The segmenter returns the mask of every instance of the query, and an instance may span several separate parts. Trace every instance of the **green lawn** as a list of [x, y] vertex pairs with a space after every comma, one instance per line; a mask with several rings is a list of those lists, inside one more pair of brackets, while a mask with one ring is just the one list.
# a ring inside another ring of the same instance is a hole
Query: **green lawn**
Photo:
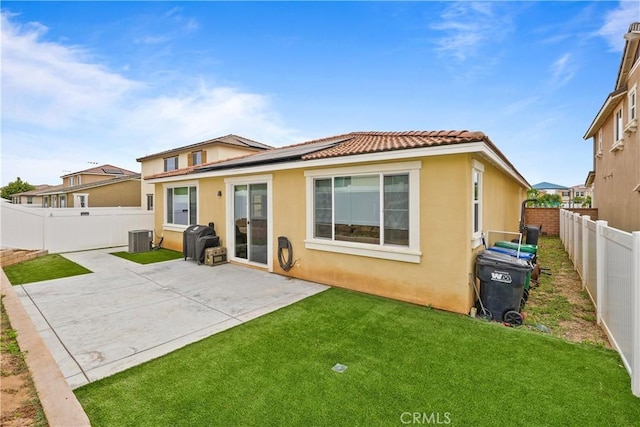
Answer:
[[[76, 394], [94, 426], [197, 426], [201, 425], [232, 426], [364, 426], [401, 425], [413, 422], [414, 412], [421, 424], [450, 421], [450, 425], [482, 426], [487, 425], [636, 425], [640, 417], [640, 400], [631, 394], [629, 377], [615, 352], [595, 346], [571, 343], [552, 337], [404, 303], [334, 288], [293, 305], [206, 339], [160, 358], [76, 390]], [[349, 367], [343, 374], [331, 369], [337, 362]]]
[[91, 271], [57, 254], [51, 254], [2, 268], [12, 285], [18, 285], [72, 276], [91, 273]]
[[112, 252], [111, 254], [137, 263], [142, 264], [147, 264], [183, 258], [183, 253], [163, 248], [157, 250], [135, 253], [130, 253], [125, 251], [119, 252]]

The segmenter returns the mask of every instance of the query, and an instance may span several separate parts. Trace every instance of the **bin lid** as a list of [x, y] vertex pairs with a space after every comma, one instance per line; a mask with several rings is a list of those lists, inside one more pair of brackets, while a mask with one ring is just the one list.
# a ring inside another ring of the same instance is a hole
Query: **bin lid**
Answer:
[[[494, 243], [494, 246], [511, 249], [518, 250], [518, 243], [507, 241], [498, 241]], [[537, 251], [537, 245], [524, 244], [520, 244], [520, 252], [533, 253], [535, 254]]]
[[516, 267], [531, 269], [530, 263], [523, 259], [519, 259], [504, 253], [497, 252], [486, 250], [477, 254], [477, 262], [481, 263], [486, 262], [505, 264]]
[[511, 249], [493, 246], [488, 248], [488, 251], [500, 253], [508, 255], [515, 258], [516, 257], [525, 260], [531, 260], [534, 256], [534, 254], [530, 253], [522, 252], [518, 253], [515, 249]]

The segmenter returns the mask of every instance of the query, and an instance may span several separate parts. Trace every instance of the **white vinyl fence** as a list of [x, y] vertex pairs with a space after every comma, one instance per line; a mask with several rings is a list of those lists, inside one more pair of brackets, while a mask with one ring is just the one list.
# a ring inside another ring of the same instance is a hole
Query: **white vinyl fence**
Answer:
[[622, 359], [625, 367], [631, 376], [632, 391], [634, 395], [640, 397], [640, 231], [629, 233], [608, 226], [606, 221], [592, 221], [589, 216], [584, 216], [565, 210], [560, 210], [560, 237], [580, 277], [596, 308], [598, 322], [603, 328]]
[[128, 244], [128, 231], [143, 229], [153, 230], [153, 212], [135, 208], [34, 208], [3, 202], [0, 205], [0, 218], [1, 226], [0, 243], [3, 248], [32, 249], [44, 249], [52, 253], [57, 253], [126, 245]]

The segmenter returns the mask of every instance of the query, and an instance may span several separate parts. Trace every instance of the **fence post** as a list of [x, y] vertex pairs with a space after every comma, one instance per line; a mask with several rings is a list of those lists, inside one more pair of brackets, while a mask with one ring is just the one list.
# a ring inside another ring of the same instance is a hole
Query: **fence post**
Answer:
[[605, 258], [606, 254], [605, 247], [605, 240], [603, 236], [603, 230], [608, 224], [608, 222], [603, 220], [598, 220], [596, 224], [596, 286], [597, 290], [596, 307], [597, 323], [601, 325], [604, 294], [605, 270]]
[[590, 218], [589, 214], [582, 217], [582, 226], [581, 230], [582, 236], [582, 246], [581, 250], [582, 262], [582, 288], [585, 289], [587, 281], [588, 273], [588, 260], [589, 246], [591, 243], [589, 240], [588, 226], [588, 222]]
[[560, 218], [559, 225], [559, 235], [560, 239], [564, 246], [564, 240], [565, 242], [564, 235], [564, 210], [562, 209], [560, 209], [559, 214], [559, 220]]
[[[573, 228], [573, 254], [574, 267], [581, 259], [580, 249], [578, 243], [579, 234], [581, 230], [580, 225], [581, 225], [580, 214], [574, 212], [573, 217], [574, 217]], [[579, 268], [575, 268], [577, 270]]]
[[631, 379], [632, 392], [635, 396], [640, 397], [640, 231], [636, 231], [632, 233], [632, 256], [631, 281], [633, 304], [633, 323], [631, 327], [632, 337], [632, 360], [630, 361], [632, 378]]

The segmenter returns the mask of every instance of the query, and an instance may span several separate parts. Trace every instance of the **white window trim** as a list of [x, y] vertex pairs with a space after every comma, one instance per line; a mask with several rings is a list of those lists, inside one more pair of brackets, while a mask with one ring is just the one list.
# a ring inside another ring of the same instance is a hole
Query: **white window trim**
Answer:
[[[630, 134], [636, 132], [637, 128], [638, 109], [637, 86], [638, 85], [634, 85], [629, 91], [627, 95], [628, 115], [628, 123], [624, 127], [624, 134]], [[632, 99], [634, 101], [632, 104]]]
[[200, 224], [200, 196], [199, 181], [181, 181], [179, 182], [167, 183], [163, 185], [163, 195], [164, 199], [163, 214], [163, 230], [181, 232], [185, 231], [190, 225], [185, 225], [169, 223], [167, 221], [167, 189], [171, 188], [190, 187], [196, 187], [196, 192], [197, 196], [196, 201], [196, 224]]
[[[471, 238], [472, 244], [472, 248], [476, 248], [482, 244], [483, 216], [482, 212], [483, 210], [483, 181], [484, 165], [476, 160], [473, 160], [473, 163], [471, 171], [471, 192], [470, 196], [471, 204], [471, 220], [470, 229], [472, 233]], [[474, 216], [475, 209], [474, 208], [475, 202], [474, 193], [475, 195], [473, 175], [477, 171], [479, 175], [478, 190], [478, 231], [474, 232], [475, 219]]]
[[[421, 161], [416, 161], [396, 163], [378, 164], [311, 170], [305, 171], [306, 185], [306, 231], [305, 248], [314, 250], [368, 257], [415, 263], [420, 263], [422, 256], [420, 249], [420, 177]], [[328, 178], [336, 176], [353, 176], [367, 174], [389, 174], [391, 173], [407, 173], [409, 177], [409, 247], [388, 245], [378, 245], [363, 243], [339, 241], [320, 239], [314, 237], [314, 178]]]
[[[612, 152], [623, 149], [624, 143], [624, 128], [623, 121], [624, 119], [623, 114], [623, 110], [622, 106], [615, 110], [614, 117], [613, 130], [613, 143], [610, 149], [611, 153]], [[618, 120], [618, 115], [620, 115], [620, 120]]]
[[[73, 193], [74, 207], [75, 208], [88, 208], [89, 206], [89, 194], [87, 193]], [[86, 206], [84, 207], [79, 206], [80, 201], [79, 200], [80, 195], [85, 197], [85, 202]]]
[[[164, 172], [168, 172], [173, 171], [179, 169], [179, 163], [180, 163], [179, 159], [179, 155], [173, 155], [175, 156], [171, 156], [163, 158], [163, 170]], [[173, 169], [167, 169], [167, 161], [170, 159], [176, 159], [175, 164], [175, 168]]]
[[603, 133], [602, 129], [600, 129], [597, 134], [597, 141], [596, 139], [597, 146], [597, 150], [595, 156], [599, 158], [602, 157], [603, 143]]

